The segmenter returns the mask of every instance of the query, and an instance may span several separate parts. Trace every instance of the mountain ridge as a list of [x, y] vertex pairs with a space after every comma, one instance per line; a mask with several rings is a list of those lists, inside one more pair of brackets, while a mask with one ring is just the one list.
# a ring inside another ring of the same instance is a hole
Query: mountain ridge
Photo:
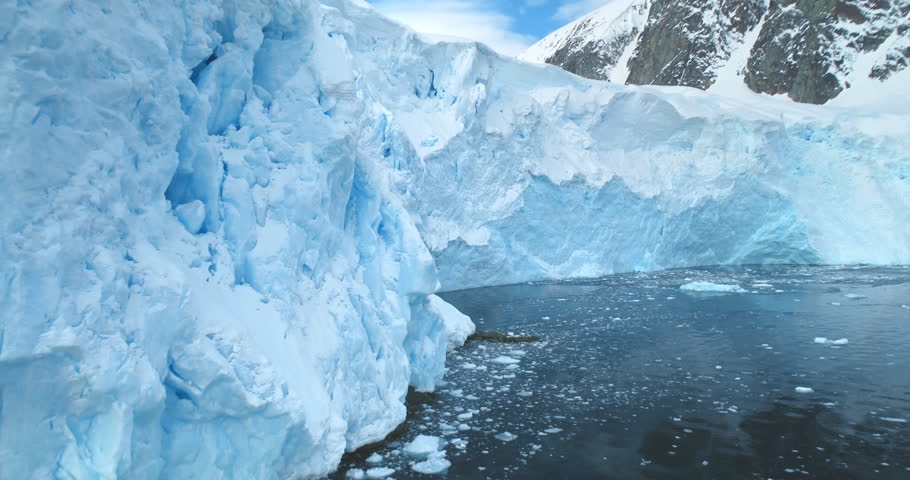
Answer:
[[[692, 0], [621, 0], [600, 8], [554, 32], [527, 49], [519, 58], [528, 61], [553, 64], [586, 78], [629, 84], [687, 86], [710, 90], [717, 82], [728, 84], [734, 79], [753, 92], [774, 95], [785, 95], [797, 102], [823, 104], [861, 83], [863, 91], [877, 90], [881, 86], [894, 87], [893, 75], [904, 70], [910, 61], [910, 2], [903, 0], [750, 0], [746, 2], [719, 0], [703, 3]], [[736, 51], [749, 48], [744, 65], [728, 69]]]

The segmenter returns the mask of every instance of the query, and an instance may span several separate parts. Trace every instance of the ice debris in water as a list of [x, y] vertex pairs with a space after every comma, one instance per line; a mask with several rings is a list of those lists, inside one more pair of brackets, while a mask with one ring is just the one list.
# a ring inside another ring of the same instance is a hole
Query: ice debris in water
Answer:
[[888, 417], [880, 417], [880, 420], [893, 423], [908, 423], [907, 419], [902, 418]]
[[746, 293], [746, 290], [735, 284], [720, 284], [702, 281], [697, 281], [682, 285], [679, 290], [693, 292], [706, 292], [729, 293]]
[[807, 387], [795, 387], [795, 392], [798, 393], [805, 394], [809, 393], [813, 393], [815, 391], [811, 388]]
[[494, 436], [494, 438], [507, 442], [509, 442], [518, 438], [518, 436], [509, 432], [503, 432]]
[[391, 468], [385, 467], [378, 467], [376, 468], [372, 468], [366, 471], [366, 478], [371, 479], [382, 479], [387, 477], [394, 473], [396, 470]]
[[418, 473], [429, 474], [433, 474], [442, 473], [451, 466], [451, 462], [445, 458], [447, 452], [443, 451], [439, 451], [430, 454], [426, 460], [414, 464], [411, 468]]
[[824, 337], [814, 337], [814, 343], [819, 344], [842, 345], [846, 345], [850, 342], [847, 338], [843, 338], [835, 340], [831, 340]]
[[867, 297], [864, 295], [852, 293], [846, 293], [848, 294], [844, 294], [844, 297], [851, 299], [862, 299]]
[[492, 362], [495, 363], [507, 365], [515, 364], [519, 363], [519, 360], [508, 356], [501, 355], [493, 359]]
[[366, 459], [366, 462], [370, 464], [377, 464], [382, 462], [384, 458], [383, 457], [383, 456], [377, 453], [373, 453], [371, 456]]
[[421, 434], [404, 447], [404, 452], [410, 456], [423, 458], [439, 450], [440, 444], [440, 438], [433, 436], [423, 435]]

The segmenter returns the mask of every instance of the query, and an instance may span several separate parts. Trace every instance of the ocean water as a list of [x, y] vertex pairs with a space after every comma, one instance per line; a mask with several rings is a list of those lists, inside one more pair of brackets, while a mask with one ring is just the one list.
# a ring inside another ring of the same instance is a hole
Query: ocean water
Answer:
[[[431, 395], [411, 395], [408, 421], [384, 442], [364, 448], [346, 457], [336, 477], [343, 478], [349, 469], [390, 468], [394, 479], [427, 477], [410, 469], [416, 459], [403, 454], [402, 447], [419, 434], [441, 437], [450, 467], [439, 475], [460, 479], [638, 479], [790, 479], [908, 479], [910, 470], [910, 268], [849, 267], [756, 267], [672, 270], [658, 273], [616, 275], [596, 280], [516, 285], [451, 292], [441, 296], [474, 319], [479, 330], [540, 337], [535, 341], [519, 343], [472, 341], [448, 358], [447, 384]], [[696, 281], [742, 286], [746, 293], [683, 292], [679, 286]]]

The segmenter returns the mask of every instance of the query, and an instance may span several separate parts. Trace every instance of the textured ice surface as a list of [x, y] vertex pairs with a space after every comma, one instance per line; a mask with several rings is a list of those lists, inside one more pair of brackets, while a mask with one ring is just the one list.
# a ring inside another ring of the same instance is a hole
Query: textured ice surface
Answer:
[[[433, 260], [404, 204], [396, 169], [408, 160], [407, 145], [390, 125], [387, 112], [369, 96], [347, 43], [358, 40], [354, 24], [339, 10], [315, 1], [54, 1], [2, 3], [0, 11], [0, 187], [4, 202], [0, 219], [0, 447], [0, 478], [222, 478], [255, 479], [314, 477], [334, 469], [344, 451], [381, 439], [405, 418], [404, 398], [409, 383], [431, 390], [442, 375], [445, 352], [471, 332], [471, 322], [433, 294], [438, 285]], [[399, 26], [370, 15], [386, 31], [404, 33]], [[338, 6], [368, 12], [349, 3]]]
[[4, 197], [0, 235], [0, 478], [307, 478], [333, 470], [344, 451], [382, 438], [406, 417], [402, 402], [409, 383], [423, 391], [436, 387], [444, 371], [445, 352], [471, 332], [470, 321], [432, 295], [437, 290], [479, 285], [698, 264], [791, 262], [910, 263], [907, 115], [735, 103], [685, 89], [614, 86], [585, 81], [554, 68], [516, 63], [475, 44], [427, 44], [362, 3], [343, 0], [49, 1], [0, 4], [0, 190]]
[[426, 460], [414, 464], [411, 468], [418, 473], [429, 474], [435, 474], [442, 473], [451, 466], [451, 462], [445, 458], [446, 454], [445, 451], [438, 451], [430, 454]]
[[439, 437], [426, 435], [419, 435], [404, 447], [404, 453], [411, 456], [425, 458], [430, 454], [438, 451], [440, 446], [441, 441]]

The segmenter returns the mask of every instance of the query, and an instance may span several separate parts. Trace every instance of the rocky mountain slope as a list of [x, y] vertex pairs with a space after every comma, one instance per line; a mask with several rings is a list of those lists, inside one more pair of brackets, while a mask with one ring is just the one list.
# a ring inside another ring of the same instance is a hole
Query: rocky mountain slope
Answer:
[[554, 64], [585, 77], [633, 84], [678, 85], [709, 89], [718, 82], [743, 84], [753, 91], [772, 95], [785, 94], [797, 102], [821, 104], [839, 96], [844, 90], [863, 84], [862, 89], [876, 89], [882, 83], [889, 84], [893, 74], [907, 67], [910, 56], [910, 0], [715, 0], [708, 2], [692, 0], [618, 0], [560, 29], [529, 48], [521, 57], [526, 60]]

